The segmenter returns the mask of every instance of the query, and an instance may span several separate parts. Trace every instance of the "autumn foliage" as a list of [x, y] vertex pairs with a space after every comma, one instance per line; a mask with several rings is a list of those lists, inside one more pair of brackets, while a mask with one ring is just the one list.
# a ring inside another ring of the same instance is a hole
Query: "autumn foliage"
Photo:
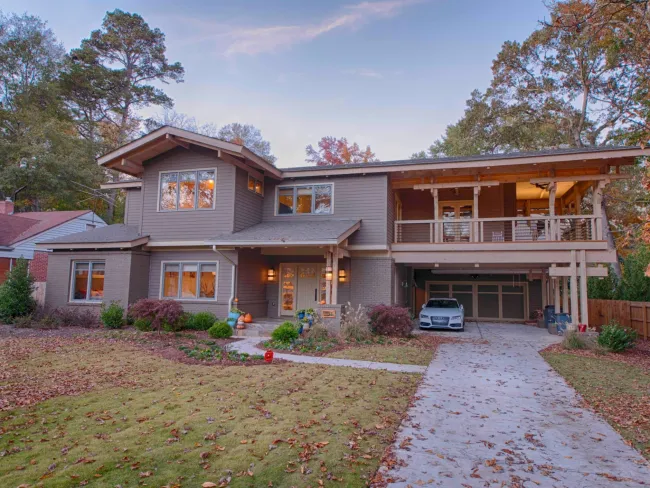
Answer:
[[368, 145], [365, 150], [361, 150], [357, 142], [350, 144], [345, 137], [338, 139], [331, 136], [325, 136], [318, 143], [318, 151], [311, 144], [306, 147], [306, 162], [320, 166], [338, 165], [347, 164], [358, 164], [379, 161]]
[[181, 321], [183, 314], [183, 307], [179, 302], [172, 300], [141, 299], [129, 307], [128, 315], [134, 319], [147, 319], [151, 321], [151, 329], [158, 332], [162, 329], [174, 329]]

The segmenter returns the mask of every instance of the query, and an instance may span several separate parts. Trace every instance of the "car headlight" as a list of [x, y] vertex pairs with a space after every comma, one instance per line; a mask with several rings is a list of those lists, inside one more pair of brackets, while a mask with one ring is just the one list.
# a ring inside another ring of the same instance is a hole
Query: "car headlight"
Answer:
[[452, 320], [461, 320], [462, 318], [461, 314], [456, 316], [452, 316], [451, 319]]

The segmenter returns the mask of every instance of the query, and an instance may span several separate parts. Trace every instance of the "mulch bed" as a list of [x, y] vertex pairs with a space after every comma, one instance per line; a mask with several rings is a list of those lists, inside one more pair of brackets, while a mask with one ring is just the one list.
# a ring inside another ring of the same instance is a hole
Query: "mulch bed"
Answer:
[[612, 361], [625, 363], [629, 365], [645, 369], [650, 371], [650, 341], [642, 340], [638, 340], [635, 347], [629, 350], [619, 353], [598, 354], [590, 350], [570, 350], [564, 349], [561, 343], [551, 345], [540, 352], [542, 353], [570, 354], [583, 357], [594, 358]]

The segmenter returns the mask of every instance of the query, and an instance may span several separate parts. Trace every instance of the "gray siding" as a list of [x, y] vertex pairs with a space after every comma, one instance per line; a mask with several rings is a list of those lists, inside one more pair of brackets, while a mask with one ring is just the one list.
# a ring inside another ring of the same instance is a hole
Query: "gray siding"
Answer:
[[148, 294], [150, 259], [150, 253], [133, 253], [131, 259], [131, 268], [130, 266], [131, 280], [129, 290], [129, 304], [143, 298], [147, 298]]
[[253, 317], [259, 317], [266, 316], [268, 312], [266, 293], [266, 278], [265, 274], [268, 269], [265, 258], [261, 253], [259, 249], [241, 249], [238, 256], [237, 285], [237, 296], [239, 300], [239, 304], [238, 308], [253, 315]]
[[239, 168], [236, 168], [235, 200], [234, 209], [234, 232], [236, 232], [261, 222], [262, 216], [264, 197], [253, 192], [248, 189], [248, 173]]
[[386, 175], [353, 176], [313, 180], [309, 179], [295, 181], [285, 181], [280, 185], [334, 183], [334, 213], [329, 215], [275, 215], [276, 182], [267, 179], [266, 183], [263, 216], [264, 221], [284, 220], [357, 219], [362, 221], [361, 228], [350, 237], [349, 243], [353, 245], [387, 245], [387, 209], [384, 195], [388, 195], [388, 180]]
[[133, 301], [146, 295], [146, 284], [139, 272], [145, 267], [148, 260], [148, 253], [140, 251], [107, 251], [103, 252], [87, 251], [77, 251], [73, 252], [56, 252], [50, 253], [48, 261], [48, 271], [45, 301], [45, 306], [49, 308], [66, 307], [87, 307], [98, 311], [100, 304], [69, 303], [72, 266], [73, 261], [84, 261], [88, 260], [105, 261], [104, 303], [116, 301], [126, 308]]
[[[225, 318], [229, 310], [228, 308], [231, 291], [232, 266], [230, 262], [219, 254], [209, 250], [177, 250], [173, 251], [157, 251], [151, 253], [149, 279], [149, 298], [160, 299], [161, 271], [161, 265], [163, 261], [195, 261], [218, 262], [217, 300], [179, 300], [185, 310], [194, 313], [200, 311], [211, 311], [221, 318]], [[237, 264], [237, 251], [224, 251], [224, 255]]]
[[[215, 152], [192, 147], [190, 150], [179, 148], [145, 162], [143, 178], [144, 199], [142, 233], [150, 236], [152, 240], [203, 240], [220, 234], [233, 232], [235, 200], [235, 167], [217, 158]], [[216, 202], [214, 210], [201, 210], [158, 212], [158, 195], [159, 175], [161, 171], [202, 169], [216, 168]]]
[[124, 221], [126, 225], [133, 226], [140, 228], [142, 216], [142, 201], [143, 191], [140, 189], [126, 189], [126, 198], [125, 217]]
[[393, 300], [393, 291], [394, 262], [391, 258], [379, 257], [369, 257], [357, 258], [353, 257], [351, 260], [351, 287], [350, 300], [353, 306], [361, 305], [392, 304]]

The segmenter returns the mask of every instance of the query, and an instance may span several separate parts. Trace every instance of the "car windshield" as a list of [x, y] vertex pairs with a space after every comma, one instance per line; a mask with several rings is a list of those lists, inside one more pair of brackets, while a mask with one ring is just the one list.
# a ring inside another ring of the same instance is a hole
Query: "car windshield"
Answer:
[[457, 309], [459, 308], [458, 302], [454, 300], [433, 299], [428, 301], [426, 307], [429, 308]]

